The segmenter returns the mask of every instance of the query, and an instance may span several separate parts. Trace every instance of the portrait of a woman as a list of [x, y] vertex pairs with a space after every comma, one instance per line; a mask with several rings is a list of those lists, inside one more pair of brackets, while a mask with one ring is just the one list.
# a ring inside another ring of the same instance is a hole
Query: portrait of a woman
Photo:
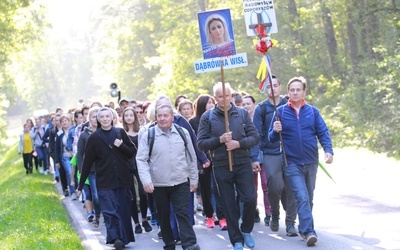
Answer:
[[236, 54], [235, 43], [234, 43], [232, 27], [231, 26], [230, 13], [229, 9], [214, 11], [212, 13], [208, 12], [199, 13], [199, 22], [202, 35], [201, 34], [202, 41], [203, 55], [204, 59], [227, 56]]

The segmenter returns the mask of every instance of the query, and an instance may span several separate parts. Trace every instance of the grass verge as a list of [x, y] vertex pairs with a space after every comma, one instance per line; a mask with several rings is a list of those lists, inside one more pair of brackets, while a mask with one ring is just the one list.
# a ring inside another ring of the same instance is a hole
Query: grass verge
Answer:
[[30, 175], [26, 175], [22, 160], [22, 156], [17, 154], [16, 144], [1, 156], [0, 165], [1, 176], [0, 181], [0, 238], [1, 240], [0, 249], [84, 249], [80, 239], [70, 222], [70, 220], [50, 176], [44, 176], [35, 172]]

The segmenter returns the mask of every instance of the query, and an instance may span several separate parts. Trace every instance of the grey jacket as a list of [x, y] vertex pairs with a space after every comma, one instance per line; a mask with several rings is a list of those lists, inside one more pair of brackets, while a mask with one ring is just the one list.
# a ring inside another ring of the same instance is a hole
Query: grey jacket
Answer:
[[193, 184], [197, 185], [198, 181], [197, 159], [189, 133], [184, 127], [183, 130], [186, 136], [188, 149], [192, 157], [192, 160], [185, 152], [184, 141], [174, 126], [172, 126], [169, 133], [163, 132], [156, 124], [155, 129], [155, 134], [154, 143], [151, 156], [149, 157], [148, 130], [143, 133], [140, 138], [136, 158], [139, 175], [144, 186], [152, 182], [155, 187], [166, 187], [178, 185], [183, 183], [190, 179], [190, 184], [193, 185]]

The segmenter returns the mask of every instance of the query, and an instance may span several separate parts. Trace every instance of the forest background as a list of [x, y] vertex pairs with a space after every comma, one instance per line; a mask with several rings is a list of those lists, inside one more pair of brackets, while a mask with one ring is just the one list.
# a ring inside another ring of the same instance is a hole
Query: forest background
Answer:
[[[194, 61], [202, 58], [201, 46], [197, 18], [197, 12], [217, 9], [230, 8], [232, 17], [237, 53], [247, 52], [249, 66], [225, 71], [225, 81], [230, 82], [235, 90], [249, 92], [260, 102], [266, 95], [259, 93], [256, 75], [262, 57], [254, 48], [253, 37], [247, 37], [242, 1], [190, 0], [175, 1], [169, 0], [88, 0], [82, 1], [15, 0], [0, 2], [0, 117], [0, 138], [6, 138], [6, 116], [19, 115], [28, 118], [34, 110], [45, 108], [52, 111], [57, 107], [72, 108], [81, 104], [78, 100], [88, 103], [95, 101], [117, 101], [109, 96], [109, 84], [116, 81], [123, 96], [142, 101], [152, 100], [161, 92], [173, 98], [182, 93], [193, 101], [199, 94], [211, 93], [212, 85], [222, 77], [219, 72], [195, 74], [193, 65]], [[286, 82], [294, 76], [304, 76], [308, 81], [307, 101], [320, 109], [330, 128], [335, 147], [350, 146], [364, 147], [393, 156], [400, 156], [400, 70], [400, 0], [274, 0], [278, 32], [271, 37], [279, 42], [270, 51], [273, 73], [278, 76], [286, 89]]]

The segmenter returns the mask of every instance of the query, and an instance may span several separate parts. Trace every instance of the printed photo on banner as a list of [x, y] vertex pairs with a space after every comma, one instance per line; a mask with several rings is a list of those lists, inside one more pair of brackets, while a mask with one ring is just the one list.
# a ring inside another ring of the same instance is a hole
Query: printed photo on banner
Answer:
[[203, 12], [198, 12], [198, 18], [201, 41], [202, 45], [203, 57], [205, 59], [228, 56], [236, 54], [235, 42], [234, 41], [233, 30], [231, 18], [230, 9], [221, 9], [223, 10], [218, 10]]

